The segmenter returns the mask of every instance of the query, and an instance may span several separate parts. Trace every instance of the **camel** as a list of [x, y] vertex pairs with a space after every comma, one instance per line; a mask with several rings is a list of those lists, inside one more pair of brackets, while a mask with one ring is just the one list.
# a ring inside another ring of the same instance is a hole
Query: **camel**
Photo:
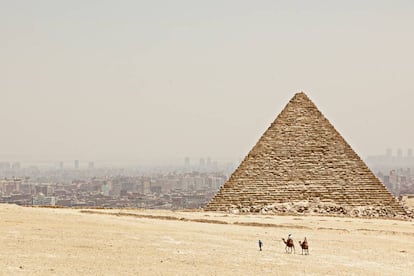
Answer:
[[286, 246], [285, 249], [286, 253], [292, 253], [292, 248], [295, 253], [295, 249], [293, 239], [289, 238], [288, 238], [287, 242], [283, 237], [282, 240]]
[[299, 241], [299, 245], [301, 246], [302, 250], [302, 256], [305, 251], [305, 255], [309, 255], [308, 247], [308, 243], [306, 237], [305, 237], [303, 242]]

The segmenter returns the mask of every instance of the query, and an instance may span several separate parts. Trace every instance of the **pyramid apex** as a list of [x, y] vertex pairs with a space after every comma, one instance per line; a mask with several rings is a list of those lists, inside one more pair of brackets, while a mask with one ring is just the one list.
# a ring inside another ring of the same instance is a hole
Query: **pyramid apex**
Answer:
[[294, 97], [304, 97], [308, 98], [308, 97], [304, 91], [300, 91], [302, 92], [297, 92]]
[[302, 102], [302, 103], [305, 102], [311, 103], [313, 104], [312, 100], [310, 99], [304, 91], [299, 92], [295, 93], [295, 95], [291, 98], [290, 102], [295, 102], [296, 104]]

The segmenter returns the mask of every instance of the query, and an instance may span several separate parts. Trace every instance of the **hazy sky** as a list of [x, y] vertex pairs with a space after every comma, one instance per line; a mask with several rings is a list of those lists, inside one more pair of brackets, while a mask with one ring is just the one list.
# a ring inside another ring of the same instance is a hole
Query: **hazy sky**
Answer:
[[385, 152], [385, 148], [414, 148], [414, 1], [202, 1], [170, 1], [36, 0], [0, 0], [0, 124], [2, 128], [0, 142], [0, 161], [17, 160], [113, 160], [117, 162], [156, 163], [182, 161], [188, 155], [194, 163], [201, 157], [209, 156], [214, 160], [236, 160], [243, 158], [296, 92], [305, 91], [308, 95], [361, 157]]

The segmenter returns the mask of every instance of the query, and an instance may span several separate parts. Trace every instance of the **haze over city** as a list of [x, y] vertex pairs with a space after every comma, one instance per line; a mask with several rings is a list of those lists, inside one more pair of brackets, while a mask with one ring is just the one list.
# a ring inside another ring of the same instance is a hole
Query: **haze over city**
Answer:
[[386, 149], [414, 149], [414, 84], [412, 80], [414, 69], [414, 17], [414, 3], [410, 1], [347, 1], [342, 3], [330, 1], [207, 1], [68, 1], [2, 1], [0, 5], [0, 32], [2, 36], [0, 47], [0, 123], [2, 130], [0, 161], [81, 160], [134, 164], [182, 163], [185, 156], [196, 162], [202, 157], [222, 161], [233, 161], [243, 158], [295, 93], [305, 91], [318, 107], [361, 157], [385, 153]]
[[412, 275], [414, 268], [414, 84], [414, 0], [329, 1], [325, 0], [262, 1], [230, 0], [191, 1], [93, 0], [0, 0], [0, 219], [0, 275], [387, 275]]

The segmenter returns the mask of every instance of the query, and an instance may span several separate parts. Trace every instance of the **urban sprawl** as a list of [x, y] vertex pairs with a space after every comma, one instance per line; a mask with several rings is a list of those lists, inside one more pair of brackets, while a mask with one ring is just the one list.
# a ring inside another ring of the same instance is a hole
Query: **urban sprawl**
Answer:
[[75, 161], [73, 168], [64, 168], [61, 163], [58, 167], [43, 169], [33, 166], [24, 168], [18, 163], [0, 162], [0, 203], [12, 203], [20, 205], [58, 206], [73, 207], [109, 207], [154, 208], [169, 209], [200, 208], [208, 202], [227, 179], [232, 170], [234, 165], [219, 166], [209, 162], [200, 162], [201, 165], [192, 167], [188, 165], [180, 167], [155, 167], [140, 169], [110, 168], [95, 168], [93, 163], [89, 163], [88, 168], [79, 168], [79, 161]]
[[[189, 159], [185, 158], [184, 165], [175, 167], [116, 168], [109, 167], [95, 168], [94, 162], [89, 162], [85, 167], [81, 167], [79, 161], [75, 160], [68, 169], [60, 162], [51, 167], [23, 166], [18, 162], [0, 162], [0, 203], [11, 203], [20, 205], [39, 206], [88, 207], [102, 207], [113, 208], [117, 207], [169, 209], [198, 208], [203, 207], [216, 193], [237, 166], [235, 163], [231, 164], [219, 165], [209, 159], [200, 159], [197, 165], [190, 165]], [[414, 195], [414, 157], [410, 149], [405, 157], [399, 149], [396, 155], [392, 154], [391, 150], [387, 150], [385, 155], [371, 156], [367, 158], [367, 164], [394, 196]]]

